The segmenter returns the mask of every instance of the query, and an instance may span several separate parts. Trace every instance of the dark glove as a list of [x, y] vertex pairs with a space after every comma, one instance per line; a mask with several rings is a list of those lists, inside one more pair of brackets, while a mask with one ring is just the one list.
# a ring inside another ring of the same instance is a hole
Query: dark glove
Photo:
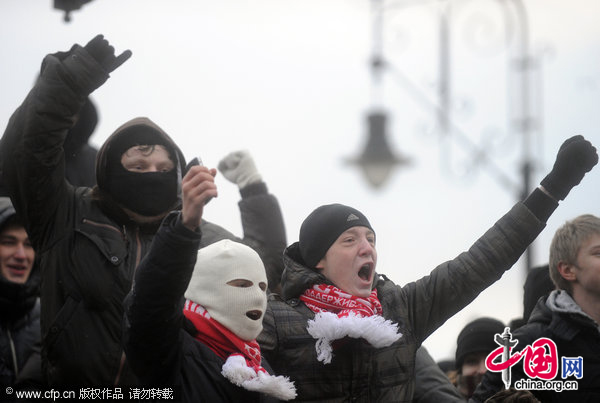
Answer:
[[131, 57], [132, 53], [130, 50], [126, 50], [118, 56], [115, 56], [114, 49], [104, 37], [100, 34], [93, 38], [84, 48], [104, 69], [107, 73], [111, 73], [113, 71]]
[[557, 200], [564, 200], [572, 188], [580, 183], [585, 174], [591, 170], [598, 162], [598, 156], [595, 147], [581, 135], [577, 135], [565, 141], [559, 149], [552, 171], [541, 181], [541, 185]]

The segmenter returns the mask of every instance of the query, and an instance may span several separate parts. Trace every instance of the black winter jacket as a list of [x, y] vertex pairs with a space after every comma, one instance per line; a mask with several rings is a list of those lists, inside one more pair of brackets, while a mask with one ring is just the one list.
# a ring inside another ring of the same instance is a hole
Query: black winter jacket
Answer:
[[[40, 304], [38, 296], [39, 286], [31, 287], [31, 283], [26, 285], [11, 283], [0, 277], [0, 310], [1, 314], [0, 319], [0, 386], [38, 387], [43, 385], [40, 351], [41, 346], [40, 339]], [[23, 301], [20, 296], [26, 296], [27, 300]], [[13, 301], [14, 296], [21, 302]], [[32, 288], [35, 292], [31, 294]]]
[[[122, 301], [130, 289], [135, 269], [148, 251], [159, 222], [143, 225], [134, 222], [98, 188], [73, 187], [65, 180], [63, 142], [81, 107], [90, 93], [105, 82], [108, 76], [98, 63], [82, 47], [75, 45], [70, 51], [48, 55], [43, 61], [40, 77], [22, 104], [11, 117], [0, 146], [3, 177], [17, 211], [22, 218], [43, 270], [41, 325], [43, 341], [42, 358], [49, 385], [105, 386], [137, 384], [137, 380], [127, 365], [121, 344]], [[258, 191], [240, 202], [246, 242], [257, 248], [268, 245], [256, 251], [267, 261], [275, 262], [277, 258], [264, 258], [265, 254], [274, 251], [280, 252], [285, 242], [281, 213], [273, 196]], [[96, 167], [97, 183], [102, 184], [106, 170], [106, 151], [115, 133], [99, 149]], [[173, 144], [177, 154], [179, 172], [184, 172], [185, 160], [180, 150]], [[220, 229], [226, 238], [232, 235], [212, 223], [210, 230], [216, 239]]]
[[[225, 361], [218, 356], [207, 346], [194, 338], [197, 329], [183, 315], [184, 295], [193, 271], [201, 235], [186, 228], [181, 222], [179, 213], [172, 213], [164, 221], [155, 238], [153, 246], [149, 253], [143, 260], [135, 276], [135, 284], [125, 302], [124, 337], [125, 347], [129, 361], [143, 384], [153, 388], [159, 385], [166, 387], [173, 387], [183, 402], [264, 402], [277, 400], [241, 388], [232, 383], [221, 374], [221, 369]], [[269, 371], [268, 364], [263, 360], [263, 367]]]

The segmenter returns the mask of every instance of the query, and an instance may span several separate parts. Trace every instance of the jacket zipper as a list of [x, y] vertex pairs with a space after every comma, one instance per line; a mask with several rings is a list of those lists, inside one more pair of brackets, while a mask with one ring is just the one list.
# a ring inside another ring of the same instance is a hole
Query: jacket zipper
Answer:
[[[132, 276], [131, 283], [133, 287], [133, 277], [135, 276], [135, 272], [141, 261], [141, 242], [139, 234], [139, 228], [136, 228], [135, 238], [136, 240], [136, 258], [134, 270]], [[126, 360], [126, 355], [124, 351], [122, 351], [120, 363], [119, 367], [114, 383], [115, 386], [119, 384], [120, 379]], [[126, 232], [125, 226], [123, 226], [123, 234], [127, 233]]]
[[[122, 230], [112, 225], [100, 223], [83, 218], [83, 222], [91, 225], [108, 229], [119, 233], [124, 241], [127, 242], [127, 231], [125, 225], [122, 226]], [[122, 351], [119, 367], [114, 382], [114, 386], [119, 384], [121, 374], [124, 367], [126, 357], [124, 351]], [[139, 229], [136, 233], [136, 249], [137, 247], [136, 256], [136, 268], [139, 263], [141, 252], [140, 250]]]
[[13, 363], [13, 367], [15, 376], [15, 380], [16, 379], [19, 373], [17, 358], [16, 354], [16, 350], [13, 339], [11, 334], [10, 329], [7, 329], [7, 333], [11, 350], [12, 357]]

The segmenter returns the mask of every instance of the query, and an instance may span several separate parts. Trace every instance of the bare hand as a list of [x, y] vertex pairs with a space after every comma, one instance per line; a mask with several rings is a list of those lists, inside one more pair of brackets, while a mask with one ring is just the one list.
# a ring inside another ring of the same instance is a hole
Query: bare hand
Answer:
[[200, 225], [204, 207], [206, 202], [211, 198], [218, 196], [217, 188], [214, 179], [217, 171], [213, 168], [211, 169], [198, 165], [190, 168], [182, 180], [182, 191], [183, 195], [182, 208], [182, 221], [185, 226], [192, 230], [196, 230]]

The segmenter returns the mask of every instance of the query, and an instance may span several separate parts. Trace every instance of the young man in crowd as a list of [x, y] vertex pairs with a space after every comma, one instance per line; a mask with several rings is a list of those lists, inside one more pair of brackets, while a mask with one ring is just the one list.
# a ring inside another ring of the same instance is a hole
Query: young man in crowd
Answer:
[[3, 388], [0, 392], [0, 399], [5, 395], [4, 387], [14, 387], [39, 386], [43, 384], [41, 369], [40, 352], [40, 305], [39, 296], [40, 274], [35, 261], [35, 253], [28, 236], [8, 197], [0, 197], [0, 384]]
[[426, 277], [401, 287], [376, 272], [377, 255], [375, 231], [365, 215], [351, 207], [340, 204], [324, 205], [314, 210], [302, 223], [298, 241], [287, 248], [284, 257], [285, 268], [282, 277], [282, 295], [270, 298], [259, 341], [262, 351], [276, 373], [289, 376], [296, 386], [299, 401], [382, 401], [411, 402], [414, 391], [414, 365], [416, 351], [423, 341], [449, 318], [466, 306], [482, 291], [500, 278], [505, 271], [511, 268], [544, 227], [545, 223], [558, 204], [598, 161], [596, 149], [580, 135], [565, 141], [559, 151], [553, 169], [524, 201], [518, 203], [465, 252], [454, 259], [440, 265]]
[[[511, 350], [511, 355], [522, 353], [539, 339], [549, 340], [548, 345], [543, 346], [544, 353], [537, 352], [534, 360], [529, 360], [529, 355], [524, 355], [518, 363], [510, 368], [512, 387], [519, 380], [549, 380], [561, 382], [573, 381], [577, 382], [577, 389], [567, 388], [561, 391], [542, 388], [529, 390], [542, 402], [600, 402], [600, 218], [592, 215], [582, 215], [566, 223], [556, 231], [550, 246], [550, 257], [549, 264], [550, 276], [557, 289], [538, 301], [526, 324], [512, 332], [512, 338], [519, 343]], [[472, 402], [483, 402], [493, 394], [505, 388], [501, 373], [488, 371], [473, 397]]]

